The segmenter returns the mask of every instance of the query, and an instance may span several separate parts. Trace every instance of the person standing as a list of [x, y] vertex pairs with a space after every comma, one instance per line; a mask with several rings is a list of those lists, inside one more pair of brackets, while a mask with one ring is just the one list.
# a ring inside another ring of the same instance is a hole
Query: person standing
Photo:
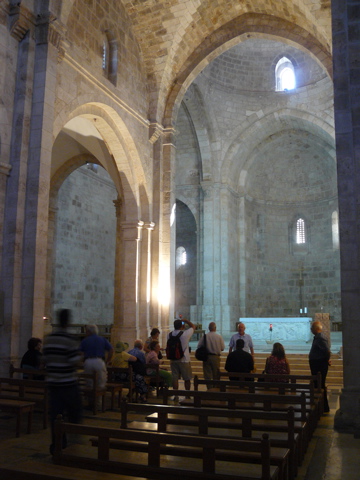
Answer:
[[[181, 377], [184, 381], [185, 390], [190, 390], [191, 385], [192, 373], [190, 359], [189, 342], [195, 330], [195, 325], [190, 321], [186, 319], [181, 320], [177, 318], [174, 322], [174, 330], [168, 334], [168, 346], [169, 344], [169, 339], [173, 336], [179, 336], [181, 344], [183, 355], [180, 359], [170, 359], [170, 361], [172, 376], [173, 389], [177, 390], [179, 386], [179, 380]], [[185, 323], [190, 327], [185, 330]], [[174, 401], [178, 401], [178, 398], [174, 397]]]
[[98, 327], [95, 325], [86, 325], [86, 337], [81, 341], [80, 348], [84, 355], [84, 373], [91, 374], [95, 372], [97, 373], [97, 387], [100, 389], [104, 389], [107, 381], [107, 369], [106, 365], [111, 362], [111, 360], [113, 353], [113, 348], [107, 339], [98, 335]]
[[[225, 345], [222, 336], [216, 333], [216, 322], [211, 322], [208, 327], [210, 332], [206, 336], [206, 347], [208, 354], [207, 360], [203, 362], [203, 372], [205, 380], [216, 380], [220, 379], [220, 360], [221, 352], [225, 349]], [[198, 348], [204, 344], [204, 336], [198, 341]]]
[[[77, 368], [81, 360], [82, 356], [78, 346], [78, 342], [66, 331], [71, 321], [71, 312], [67, 309], [61, 309], [57, 315], [60, 329], [46, 337], [43, 346], [43, 352], [47, 375], [47, 382], [49, 390], [50, 402], [50, 413], [52, 442], [50, 446], [50, 453], [53, 454], [55, 445], [54, 427], [55, 419], [60, 413], [63, 417], [66, 412], [70, 423], [80, 423], [82, 415], [82, 407], [81, 396], [78, 381]], [[66, 447], [67, 441], [65, 436], [63, 439], [63, 447]]]
[[[254, 361], [252, 355], [244, 350], [244, 346], [245, 344], [243, 339], [238, 339], [236, 342], [236, 350], [229, 353], [226, 360], [225, 369], [228, 373], [229, 372], [250, 373], [254, 368]], [[232, 380], [237, 380], [237, 377], [228, 377]]]
[[239, 322], [238, 325], [238, 332], [231, 337], [229, 345], [229, 353], [231, 353], [236, 347], [236, 343], [238, 339], [242, 339], [244, 342], [244, 350], [252, 355], [253, 359], [254, 357], [254, 351], [252, 339], [250, 335], [245, 333], [246, 326], [243, 322]]
[[309, 362], [311, 374], [316, 376], [319, 371], [321, 374], [321, 387], [324, 391], [324, 411], [325, 413], [329, 412], [329, 406], [327, 396], [327, 390], [325, 385], [328, 368], [331, 364], [330, 355], [331, 357], [331, 352], [329, 346], [328, 340], [322, 332], [323, 327], [320, 321], [314, 321], [311, 326], [311, 331], [314, 335], [313, 342], [309, 354]]

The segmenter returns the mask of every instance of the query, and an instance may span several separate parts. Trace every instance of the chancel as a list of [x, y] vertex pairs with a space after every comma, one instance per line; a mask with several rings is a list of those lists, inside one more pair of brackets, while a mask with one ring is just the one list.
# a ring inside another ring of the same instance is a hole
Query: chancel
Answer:
[[246, 325], [247, 333], [251, 334], [253, 340], [261, 340], [265, 341], [270, 340], [274, 342], [293, 341], [308, 343], [311, 337], [310, 329], [310, 325], [312, 321], [312, 317], [290, 317], [253, 318], [249, 317], [243, 318], [238, 319]]

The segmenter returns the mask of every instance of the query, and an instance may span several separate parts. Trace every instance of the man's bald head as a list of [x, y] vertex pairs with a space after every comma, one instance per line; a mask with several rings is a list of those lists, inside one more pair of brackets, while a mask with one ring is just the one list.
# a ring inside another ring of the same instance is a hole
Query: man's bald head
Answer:
[[311, 326], [311, 332], [314, 334], [321, 332], [323, 327], [320, 321], [314, 321]]

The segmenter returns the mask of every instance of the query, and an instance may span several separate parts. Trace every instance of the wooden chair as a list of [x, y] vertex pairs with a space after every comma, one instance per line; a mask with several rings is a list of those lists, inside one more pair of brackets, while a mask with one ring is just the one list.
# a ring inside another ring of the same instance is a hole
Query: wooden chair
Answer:
[[160, 367], [158, 364], [146, 364], [146, 369], [151, 369], [155, 371], [155, 375], [146, 375], [146, 379], [149, 379], [149, 385], [151, 386], [155, 386], [156, 390], [156, 396], [159, 397], [160, 392], [164, 387], [165, 389], [165, 384], [164, 380], [160, 375], [159, 373]]
[[[108, 384], [121, 384], [123, 389], [128, 389], [129, 393], [128, 394], [130, 401], [131, 401], [135, 392], [135, 384], [133, 378], [133, 371], [131, 366], [126, 368], [114, 367], [107, 367], [108, 379]], [[126, 375], [127, 380], [120, 380], [122, 374]]]
[[99, 396], [101, 399], [101, 408], [103, 413], [105, 411], [105, 407], [106, 389], [102, 389], [98, 388], [97, 383], [97, 372], [92, 373], [88, 373], [80, 372], [79, 377], [80, 388], [83, 395], [89, 399], [89, 403], [93, 410], [93, 414], [96, 415], [97, 413], [97, 400]]

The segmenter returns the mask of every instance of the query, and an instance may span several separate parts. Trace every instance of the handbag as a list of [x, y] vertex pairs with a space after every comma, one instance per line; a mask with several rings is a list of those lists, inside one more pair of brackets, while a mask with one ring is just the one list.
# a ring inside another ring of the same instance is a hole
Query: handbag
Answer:
[[206, 361], [208, 358], [208, 352], [206, 346], [206, 334], [204, 334], [203, 340], [204, 338], [203, 345], [197, 348], [195, 352], [195, 356], [197, 360], [202, 361]]

